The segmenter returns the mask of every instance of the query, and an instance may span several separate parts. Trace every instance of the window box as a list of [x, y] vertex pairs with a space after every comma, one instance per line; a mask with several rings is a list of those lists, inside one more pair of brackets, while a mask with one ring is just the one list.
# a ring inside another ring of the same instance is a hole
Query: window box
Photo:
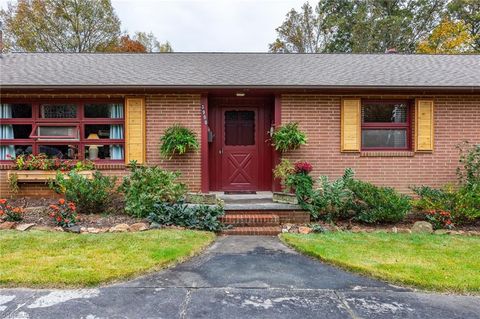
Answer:
[[[57, 172], [52, 170], [48, 171], [42, 170], [9, 170], [8, 173], [8, 179], [12, 175], [17, 175], [17, 182], [43, 183], [51, 179], [55, 179]], [[89, 170], [87, 171], [78, 171], [78, 174], [84, 176], [89, 179], [93, 179], [93, 171]], [[61, 172], [66, 175], [70, 172]]]

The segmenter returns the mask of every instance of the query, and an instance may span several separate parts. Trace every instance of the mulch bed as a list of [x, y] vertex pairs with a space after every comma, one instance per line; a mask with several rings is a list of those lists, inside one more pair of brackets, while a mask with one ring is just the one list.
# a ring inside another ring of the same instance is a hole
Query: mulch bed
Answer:
[[[25, 208], [24, 218], [22, 223], [34, 223], [39, 226], [47, 226], [51, 227], [56, 226], [49, 216], [49, 205], [58, 203], [58, 199], [48, 198], [35, 199], [25, 198], [20, 199], [9, 200], [10, 205], [15, 206], [19, 206]], [[112, 227], [118, 224], [127, 224], [129, 225], [141, 222], [145, 222], [145, 219], [137, 218], [132, 217], [124, 213], [123, 209], [115, 209], [111, 214], [77, 214], [77, 225], [81, 227], [90, 227], [101, 228]]]

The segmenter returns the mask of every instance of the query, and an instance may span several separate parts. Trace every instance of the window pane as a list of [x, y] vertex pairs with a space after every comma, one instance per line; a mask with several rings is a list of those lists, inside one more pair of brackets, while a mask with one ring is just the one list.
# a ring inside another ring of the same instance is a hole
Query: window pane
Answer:
[[19, 125], [15, 124], [11, 126], [13, 126], [13, 138], [18, 139], [28, 139], [32, 130], [32, 125], [26, 124]]
[[96, 138], [107, 139], [124, 139], [123, 132], [123, 125], [117, 124], [113, 125], [107, 124], [88, 124], [85, 125], [84, 136], [85, 139], [92, 139]]
[[37, 129], [39, 138], [40, 137], [48, 137], [69, 138], [73, 138], [78, 139], [78, 131], [76, 126], [39, 126]]
[[40, 117], [43, 118], [76, 118], [77, 116], [77, 106], [74, 104], [42, 104], [40, 110]]
[[364, 123], [407, 123], [407, 113], [408, 107], [406, 103], [393, 103], [371, 104], [365, 103], [362, 108], [362, 119]]
[[49, 158], [72, 159], [77, 159], [78, 157], [78, 146], [76, 145], [40, 145], [39, 148], [39, 152], [42, 153], [46, 154]]
[[84, 105], [84, 116], [87, 118], [123, 118], [123, 104], [119, 103], [120, 104], [104, 103], [92, 103]]
[[85, 148], [85, 158], [93, 161], [94, 160], [102, 159], [107, 160], [121, 160], [124, 158], [123, 145], [87, 145]]
[[362, 132], [362, 146], [366, 148], [407, 148], [407, 130], [381, 129], [377, 129], [365, 130], [365, 128]]
[[252, 111], [226, 111], [225, 114], [225, 145], [255, 145], [255, 113]]
[[32, 105], [30, 104], [25, 104], [16, 103], [12, 104], [4, 104], [2, 108], [3, 108], [1, 113], [4, 113], [0, 117], [1, 118], [12, 118], [16, 119], [21, 118], [31, 118], [32, 116]]
[[18, 156], [23, 154], [27, 155], [32, 153], [32, 146], [30, 145], [0, 145], [0, 160], [12, 160], [14, 159]]

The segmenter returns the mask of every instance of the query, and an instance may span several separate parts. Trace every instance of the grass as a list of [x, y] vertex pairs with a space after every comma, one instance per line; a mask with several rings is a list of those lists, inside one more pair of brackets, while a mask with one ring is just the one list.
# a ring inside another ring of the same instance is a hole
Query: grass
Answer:
[[0, 286], [7, 287], [21, 286], [26, 287], [85, 287], [92, 286], [121, 279], [126, 279], [149, 271], [161, 269], [182, 261], [189, 257], [194, 255], [210, 244], [215, 238], [214, 233], [186, 230], [154, 230], [146, 232], [124, 233], [86, 234], [79, 235], [67, 233], [34, 231], [27, 232], [7, 231], [0, 232]]
[[296, 234], [282, 234], [281, 238], [289, 245], [301, 252], [347, 269], [395, 283], [404, 284], [430, 290], [446, 292], [474, 293], [478, 294], [480, 290], [480, 238], [459, 236], [420, 234], [367, 233], [332, 232], [333, 233], [304, 235]]

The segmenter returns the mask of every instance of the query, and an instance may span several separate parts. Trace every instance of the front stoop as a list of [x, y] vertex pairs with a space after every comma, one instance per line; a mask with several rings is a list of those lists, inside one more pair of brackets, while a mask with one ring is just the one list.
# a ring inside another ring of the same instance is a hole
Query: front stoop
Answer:
[[299, 224], [306, 224], [310, 222], [310, 216], [308, 212], [302, 210], [300, 205], [276, 203], [272, 201], [272, 192], [260, 192], [257, 194], [251, 194], [231, 195], [219, 194], [218, 197], [224, 201], [225, 214], [220, 220], [229, 227], [221, 233], [227, 235], [269, 235], [274, 236], [281, 233], [281, 225], [286, 223]]

